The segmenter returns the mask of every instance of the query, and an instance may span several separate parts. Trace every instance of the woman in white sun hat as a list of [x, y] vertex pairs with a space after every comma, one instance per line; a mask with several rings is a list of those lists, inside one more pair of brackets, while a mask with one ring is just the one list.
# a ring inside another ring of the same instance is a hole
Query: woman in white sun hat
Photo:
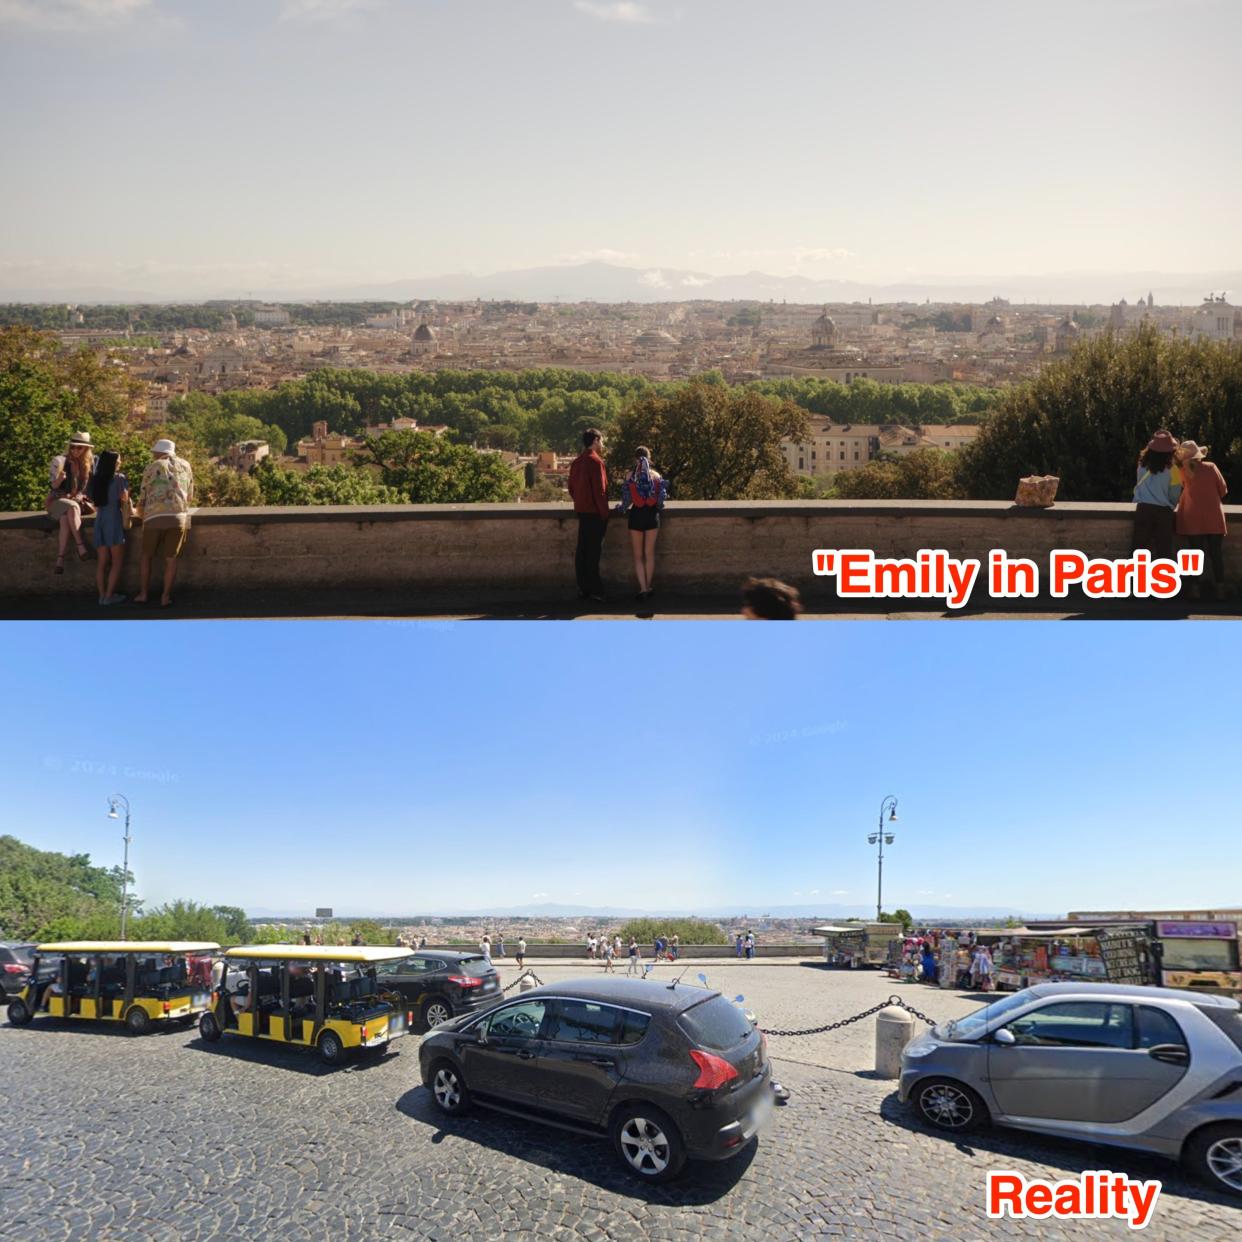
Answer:
[[61, 575], [64, 570], [64, 561], [70, 537], [75, 541], [79, 560], [86, 561], [88, 553], [81, 531], [81, 520], [83, 509], [90, 511], [90, 503], [86, 494], [93, 467], [93, 456], [90, 432], [74, 432], [64, 453], [53, 458], [49, 467], [49, 492], [44, 505], [48, 516], [58, 523], [58, 552], [54, 572]]

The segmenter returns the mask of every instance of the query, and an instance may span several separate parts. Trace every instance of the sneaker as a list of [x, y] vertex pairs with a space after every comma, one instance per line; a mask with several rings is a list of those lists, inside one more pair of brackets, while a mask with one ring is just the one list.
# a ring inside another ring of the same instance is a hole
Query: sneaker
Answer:
[[107, 606], [120, 604], [126, 601], [128, 597], [125, 594], [119, 593], [105, 598], [100, 601], [101, 605]]

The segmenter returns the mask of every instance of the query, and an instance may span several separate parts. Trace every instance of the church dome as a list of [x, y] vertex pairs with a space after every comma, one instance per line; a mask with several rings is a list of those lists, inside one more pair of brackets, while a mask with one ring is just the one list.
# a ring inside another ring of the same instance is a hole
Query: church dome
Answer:
[[421, 342], [429, 342], [435, 340], [435, 335], [433, 331], [427, 323], [423, 322], [418, 327], [414, 333], [413, 340]]

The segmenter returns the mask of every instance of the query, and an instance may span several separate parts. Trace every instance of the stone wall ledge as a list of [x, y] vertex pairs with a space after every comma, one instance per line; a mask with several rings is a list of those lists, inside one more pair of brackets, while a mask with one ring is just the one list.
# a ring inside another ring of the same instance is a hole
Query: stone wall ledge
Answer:
[[[482, 504], [475, 505], [275, 507], [201, 510], [195, 515], [177, 584], [218, 610], [241, 593], [400, 592], [441, 613], [468, 614], [504, 600], [541, 604], [573, 597], [573, 561], [577, 524], [571, 507], [554, 504]], [[1007, 501], [793, 501], [676, 502], [666, 511], [657, 547], [657, 585], [663, 598], [737, 600], [739, 583], [749, 575], [776, 576], [800, 588], [809, 611], [840, 611], [835, 579], [815, 576], [811, 556], [817, 548], [872, 549], [878, 557], [912, 558], [924, 547], [985, 560], [993, 547], [1034, 560], [1043, 575], [1052, 550], [1072, 547], [1094, 557], [1124, 557], [1130, 552], [1133, 505], [1062, 502], [1049, 509], [1020, 508]], [[94, 564], [78, 564], [71, 547], [63, 575], [53, 575], [57, 527], [42, 513], [0, 513], [0, 598], [81, 599], [94, 593]], [[601, 565], [607, 592], [616, 597], [633, 595], [631, 545], [623, 518], [610, 522]], [[1242, 585], [1242, 537], [1225, 539], [1226, 575]], [[139, 531], [132, 531], [121, 591], [137, 591]], [[1235, 530], [1242, 530], [1242, 507], [1226, 510]], [[916, 601], [890, 601], [899, 608], [930, 606]]]
[[[1135, 507], [1130, 503], [1060, 502], [1046, 509], [1017, 506], [1009, 501], [854, 500], [838, 501], [770, 500], [766, 501], [680, 501], [670, 505], [663, 518], [671, 526], [681, 516], [698, 518], [766, 518], [885, 517], [908, 518], [936, 516], [961, 519], [1077, 521], [1086, 518], [1132, 521]], [[362, 522], [405, 522], [497, 520], [563, 520], [575, 517], [569, 505], [550, 503], [509, 503], [347, 506], [274, 506], [204, 509], [195, 510], [193, 525]], [[43, 512], [0, 512], [0, 529], [53, 530], [55, 525]], [[1242, 522], [1242, 506], [1230, 506], [1225, 511], [1234, 522]]]

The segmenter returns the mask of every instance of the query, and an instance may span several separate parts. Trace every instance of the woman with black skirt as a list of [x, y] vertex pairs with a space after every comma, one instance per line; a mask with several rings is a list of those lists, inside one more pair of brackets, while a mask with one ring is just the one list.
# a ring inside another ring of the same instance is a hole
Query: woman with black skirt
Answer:
[[639, 585], [638, 598], [645, 599], [652, 596], [655, 564], [655, 548], [660, 522], [660, 517], [667, 495], [667, 482], [650, 466], [650, 449], [640, 445], [636, 451], [635, 464], [623, 483], [620, 512], [627, 513], [635, 570]]

